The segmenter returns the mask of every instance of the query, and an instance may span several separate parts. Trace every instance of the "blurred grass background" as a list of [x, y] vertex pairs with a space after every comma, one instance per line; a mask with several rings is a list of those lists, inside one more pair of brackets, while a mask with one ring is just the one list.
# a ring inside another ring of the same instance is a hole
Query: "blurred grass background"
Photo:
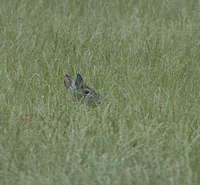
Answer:
[[[0, 0], [0, 184], [5, 185], [82, 185], [92, 185], [96, 184], [105, 185], [161, 185], [200, 185], [200, 180], [200, 81], [200, 2], [195, 0], [162, 0], [114, 0], [56, 0]], [[63, 81], [65, 72], [75, 77], [77, 71], [81, 74], [88, 85], [94, 88], [103, 96], [109, 98], [109, 103], [91, 109], [74, 101], [70, 92], [65, 89]]]

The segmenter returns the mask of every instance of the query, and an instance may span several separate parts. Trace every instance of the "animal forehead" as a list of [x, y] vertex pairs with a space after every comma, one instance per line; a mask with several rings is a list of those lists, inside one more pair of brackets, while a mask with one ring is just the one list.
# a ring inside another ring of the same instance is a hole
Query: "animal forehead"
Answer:
[[83, 86], [83, 89], [86, 91], [95, 91], [93, 89], [87, 86]]

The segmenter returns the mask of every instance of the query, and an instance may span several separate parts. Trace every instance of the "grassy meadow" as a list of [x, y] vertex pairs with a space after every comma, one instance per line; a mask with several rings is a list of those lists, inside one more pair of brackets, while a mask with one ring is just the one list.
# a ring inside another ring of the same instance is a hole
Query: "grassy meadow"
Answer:
[[[7, 185], [175, 185], [200, 185], [200, 180], [200, 11], [200, 1], [194, 0], [123, 0], [0, 0], [0, 185]], [[87, 83], [109, 101], [95, 108], [90, 108], [74, 100], [73, 96], [64, 86], [64, 75], [67, 73], [74, 77], [78, 71]]]

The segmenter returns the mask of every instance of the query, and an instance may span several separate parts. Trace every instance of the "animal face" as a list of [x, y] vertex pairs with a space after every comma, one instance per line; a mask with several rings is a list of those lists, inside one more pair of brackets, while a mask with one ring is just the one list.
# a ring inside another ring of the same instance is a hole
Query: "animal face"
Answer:
[[75, 80], [67, 74], [66, 73], [64, 83], [67, 89], [70, 89], [77, 100], [82, 101], [83, 101], [87, 104], [85, 105], [96, 105], [101, 103], [101, 96], [97, 93], [91, 88], [84, 84], [82, 76], [79, 74], [77, 74], [76, 80]]

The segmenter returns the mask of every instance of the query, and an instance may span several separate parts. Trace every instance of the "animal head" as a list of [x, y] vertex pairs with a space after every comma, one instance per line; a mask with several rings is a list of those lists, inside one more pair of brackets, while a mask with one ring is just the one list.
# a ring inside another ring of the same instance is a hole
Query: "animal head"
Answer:
[[96, 105], [101, 103], [101, 96], [97, 93], [91, 88], [84, 84], [84, 82], [82, 76], [78, 73], [75, 80], [67, 74], [66, 73], [64, 83], [66, 87], [66, 88], [71, 90], [76, 99], [80, 101], [84, 101], [86, 104], [87, 105]]

